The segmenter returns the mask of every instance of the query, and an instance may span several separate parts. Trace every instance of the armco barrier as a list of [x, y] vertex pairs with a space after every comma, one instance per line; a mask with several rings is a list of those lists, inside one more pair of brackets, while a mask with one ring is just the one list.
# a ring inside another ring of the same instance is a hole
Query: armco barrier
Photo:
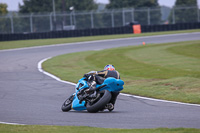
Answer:
[[[128, 25], [130, 26], [119, 27], [111, 28], [91, 29], [79, 30], [61, 31], [55, 31], [39, 33], [26, 33], [4, 34], [0, 34], [0, 41], [22, 40], [33, 39], [38, 39], [57, 38], [78, 37], [87, 36], [105, 35], [120, 34], [124, 34], [133, 33], [133, 29], [132, 25]], [[141, 28], [142, 33], [149, 32], [169, 31], [178, 30], [197, 29], [200, 29], [200, 23], [182, 23], [178, 24], [174, 24], [158, 25], [142, 25]]]

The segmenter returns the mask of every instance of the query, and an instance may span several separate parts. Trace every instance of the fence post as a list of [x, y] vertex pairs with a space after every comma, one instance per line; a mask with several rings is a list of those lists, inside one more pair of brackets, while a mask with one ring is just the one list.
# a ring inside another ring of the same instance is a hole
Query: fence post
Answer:
[[30, 28], [31, 34], [33, 31], [33, 26], [32, 17], [33, 13], [31, 13], [30, 16]]
[[150, 8], [147, 9], [148, 21], [148, 25], [152, 24], [150, 22]]
[[72, 17], [72, 11], [70, 14], [70, 25], [72, 26], [73, 25], [72, 22], [73, 24], [72, 20], [73, 22]]
[[136, 21], [134, 19], [134, 11], [135, 13], [134, 8], [132, 8], [132, 13], [131, 11], [132, 17], [132, 22]]
[[112, 9], [111, 15], [112, 27], [114, 27], [114, 16], [113, 11]]
[[55, 11], [56, 13], [55, 8], [55, 1], [53, 0], [53, 10], [54, 18], [54, 22], [56, 22], [56, 14]]
[[172, 13], [173, 17], [172, 15], [173, 19], [173, 24], [175, 24], [176, 23], [175, 18], [175, 5], [172, 9]]
[[93, 11], [91, 11], [91, 28], [94, 28], [93, 15]]
[[123, 26], [125, 26], [125, 16], [124, 7], [122, 10], [122, 17], [123, 21], [122, 19], [123, 23]]
[[73, 9], [73, 15], [74, 25], [76, 28], [76, 20], [75, 15], [75, 11]]
[[200, 22], [199, 18], [200, 16], [199, 9], [197, 5], [197, 22]]
[[50, 31], [54, 30], [53, 29], [52, 18], [52, 13], [53, 15], [52, 11], [49, 16], [50, 18]]
[[10, 17], [11, 25], [11, 33], [14, 33], [14, 28], [13, 21], [13, 17], [11, 13]]

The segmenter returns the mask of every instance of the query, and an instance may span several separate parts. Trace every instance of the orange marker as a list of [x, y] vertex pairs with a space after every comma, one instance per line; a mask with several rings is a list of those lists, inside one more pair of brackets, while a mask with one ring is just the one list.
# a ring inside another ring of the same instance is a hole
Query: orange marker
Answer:
[[144, 45], [147, 43], [143, 42], [143, 46]]

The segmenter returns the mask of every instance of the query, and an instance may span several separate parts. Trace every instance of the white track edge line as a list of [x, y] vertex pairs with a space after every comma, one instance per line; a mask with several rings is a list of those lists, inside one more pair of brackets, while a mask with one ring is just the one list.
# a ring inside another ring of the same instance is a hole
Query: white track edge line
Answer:
[[27, 125], [25, 124], [13, 123], [5, 122], [1, 122], [0, 120], [0, 124], [1, 124], [14, 125]]
[[200, 105], [198, 104], [182, 103], [182, 102], [169, 101], [167, 100], [157, 99], [145, 97], [133, 95], [128, 94], [120, 93], [120, 95], [131, 97], [132, 97], [140, 99], [148, 100], [152, 101], [161, 102], [169, 103], [178, 104], [191, 106], [195, 106], [200, 107]]
[[60, 82], [66, 83], [72, 85], [76, 85], [76, 84], [71, 82], [62, 80], [54, 75], [47, 72], [42, 69], [42, 63], [48, 60], [49, 59], [53, 58], [51, 57], [47, 57], [49, 58], [46, 58], [42, 60], [38, 63], [38, 70], [48, 76]]
[[[119, 94], [121, 95], [130, 97], [134, 97], [135, 98], [147, 100], [161, 102], [169, 103], [178, 104], [191, 106], [195, 106], [200, 107], [200, 104], [195, 104], [185, 103], [172, 101], [157, 99], [145, 97], [133, 95], [122, 93]], [[46, 58], [42, 60], [38, 63], [38, 70], [43, 73], [46, 74], [46, 75], [51, 77], [56, 80], [60, 82], [66, 83], [71, 85], [75, 85], [77, 84], [68, 81], [64, 81], [57, 77], [49, 73], [44, 71], [42, 68], [42, 63], [49, 59], [53, 58], [51, 57], [47, 57], [49, 58]]]

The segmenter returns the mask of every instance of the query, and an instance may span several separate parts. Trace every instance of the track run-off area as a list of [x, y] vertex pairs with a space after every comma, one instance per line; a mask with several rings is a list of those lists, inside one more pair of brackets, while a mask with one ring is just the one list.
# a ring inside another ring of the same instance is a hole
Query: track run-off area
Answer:
[[198, 40], [200, 39], [200, 35], [199, 31], [194, 33], [187, 33], [168, 35], [163, 35], [140, 37], [121, 39], [116, 39], [97, 41], [64, 44], [15, 49], [5, 50], [0, 50], [0, 123], [34, 125], [58, 125], [81, 126], [101, 127], [108, 128], [157, 128], [161, 127], [176, 128], [182, 127], [187, 128], [200, 128], [200, 106], [198, 105], [167, 101], [148, 98], [123, 94], [119, 95], [115, 106], [115, 110], [111, 113], [107, 111], [98, 113], [89, 113], [86, 111], [77, 112], [79, 111], [62, 112], [60, 108], [65, 99], [74, 92], [74, 83], [63, 81], [56, 77], [44, 71], [41, 67], [42, 62], [51, 57], [63, 54], [92, 50], [99, 50], [111, 48], [135, 45], [140, 45], [144, 42], [151, 44]]

